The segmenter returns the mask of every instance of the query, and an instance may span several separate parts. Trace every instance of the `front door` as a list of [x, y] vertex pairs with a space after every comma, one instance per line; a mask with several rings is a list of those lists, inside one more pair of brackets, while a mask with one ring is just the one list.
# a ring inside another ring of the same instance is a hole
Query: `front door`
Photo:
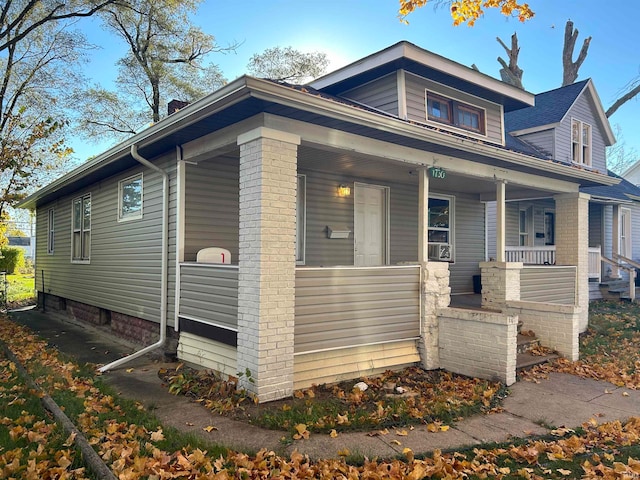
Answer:
[[374, 266], [386, 264], [386, 238], [387, 208], [386, 203], [387, 191], [386, 187], [372, 185], [356, 184], [354, 195], [354, 262], [355, 266]]

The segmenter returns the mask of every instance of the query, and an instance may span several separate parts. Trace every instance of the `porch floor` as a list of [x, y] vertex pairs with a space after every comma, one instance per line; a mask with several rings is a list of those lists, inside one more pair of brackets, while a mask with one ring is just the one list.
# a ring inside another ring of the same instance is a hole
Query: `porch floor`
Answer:
[[455, 295], [451, 295], [450, 300], [450, 307], [457, 308], [470, 309], [477, 310], [481, 309], [482, 298], [482, 294], [459, 294]]

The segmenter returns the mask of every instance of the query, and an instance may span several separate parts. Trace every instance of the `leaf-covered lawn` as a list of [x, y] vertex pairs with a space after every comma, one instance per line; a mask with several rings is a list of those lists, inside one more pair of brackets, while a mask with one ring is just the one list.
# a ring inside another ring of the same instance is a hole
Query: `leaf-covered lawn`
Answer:
[[23, 305], [26, 305], [35, 303], [35, 280], [33, 274], [15, 274], [15, 275], [6, 275], [7, 285], [7, 302], [10, 308], [16, 308]]
[[[500, 478], [525, 479], [570, 478], [605, 479], [639, 478], [640, 469], [640, 418], [633, 418], [624, 424], [617, 421], [599, 424], [594, 419], [575, 429], [559, 428], [547, 437], [519, 440], [509, 444], [478, 447], [463, 451], [445, 453], [438, 451], [421, 457], [407, 448], [399, 459], [367, 459], [352, 465], [343, 458], [313, 461], [296, 451], [287, 458], [265, 449], [254, 455], [199, 445], [161, 425], [139, 405], [124, 401], [109, 393], [92, 372], [62, 358], [28, 330], [0, 317], [0, 339], [7, 344], [31, 373], [59, 403], [63, 403], [66, 413], [73, 418], [119, 479], [125, 480], [142, 478], [227, 479], [265, 479], [269, 478], [328, 479], [340, 478], [351, 479]], [[0, 478], [84, 478], [85, 474], [74, 458], [68, 439], [57, 436], [59, 448], [55, 453], [46, 439], [56, 431], [55, 426], [16, 375], [11, 363], [0, 359], [0, 433], [0, 474]], [[616, 310], [603, 311], [602, 332], [588, 334], [584, 339], [595, 351], [587, 356], [591, 362], [610, 359], [604, 352], [619, 345], [626, 363], [633, 358], [625, 339], [634, 339], [635, 306], [629, 306], [630, 311], [621, 313]], [[42, 472], [29, 476], [26, 470], [46, 461], [48, 468], [67, 468], [66, 473], [56, 477]], [[603, 346], [606, 335], [613, 337], [608, 347]], [[594, 363], [580, 363], [594, 370]], [[626, 323], [628, 332], [618, 332]], [[343, 390], [346, 396], [354, 392]], [[310, 393], [302, 392], [307, 400]]]
[[551, 371], [574, 374], [582, 377], [608, 381], [618, 386], [640, 390], [640, 305], [635, 303], [628, 303], [605, 301], [599, 301], [590, 303], [589, 329], [580, 337], [580, 360], [576, 362], [571, 362], [564, 359], [559, 359], [552, 363], [536, 367], [523, 375], [523, 378], [536, 381], [547, 376]]

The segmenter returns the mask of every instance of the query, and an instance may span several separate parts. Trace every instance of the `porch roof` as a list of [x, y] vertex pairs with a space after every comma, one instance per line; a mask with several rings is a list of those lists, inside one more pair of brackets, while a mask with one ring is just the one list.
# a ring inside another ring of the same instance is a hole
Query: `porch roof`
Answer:
[[32, 208], [89, 185], [138, 164], [129, 153], [134, 144], [142, 156], [151, 159], [193, 140], [262, 113], [268, 113], [428, 152], [572, 182], [585, 186], [618, 184], [619, 179], [565, 165], [459, 135], [451, 134], [358, 105], [341, 101], [300, 88], [294, 88], [266, 80], [244, 76], [171, 115], [91, 160], [23, 200], [18, 206], [24, 208]]

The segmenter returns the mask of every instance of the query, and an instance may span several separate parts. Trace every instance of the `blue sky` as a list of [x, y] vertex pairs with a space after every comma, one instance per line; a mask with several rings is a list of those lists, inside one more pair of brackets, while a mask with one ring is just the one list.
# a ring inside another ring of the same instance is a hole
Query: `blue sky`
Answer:
[[[214, 35], [221, 45], [236, 41], [242, 43], [235, 54], [215, 54], [212, 59], [230, 80], [242, 75], [251, 56], [270, 47], [290, 46], [303, 51], [320, 51], [328, 54], [332, 62], [330, 69], [338, 68], [402, 40], [407, 40], [421, 47], [465, 65], [476, 64], [483, 73], [499, 78], [498, 56], [507, 57], [496, 40], [498, 36], [509, 46], [512, 33], [517, 32], [520, 46], [519, 66], [524, 70], [523, 82], [526, 90], [537, 93], [559, 87], [562, 80], [562, 65], [561, 58], [565, 23], [570, 18], [580, 33], [575, 52], [576, 57], [585, 37], [592, 36], [588, 57], [580, 70], [579, 80], [592, 77], [605, 109], [609, 107], [628, 82], [640, 75], [640, 56], [635, 33], [637, 26], [636, 15], [629, 10], [629, 0], [528, 0], [536, 15], [531, 21], [521, 23], [491, 10], [471, 28], [466, 26], [453, 27], [449, 12], [444, 8], [423, 7], [409, 16], [409, 26], [397, 20], [397, 0], [249, 0], [239, 3], [222, 0], [204, 0], [194, 20], [203, 30]], [[106, 38], [97, 28], [86, 29], [92, 42], [109, 45], [97, 53], [86, 71], [95, 74], [95, 80], [107, 84], [116, 74], [115, 62], [124, 52], [124, 46], [118, 47], [119, 40]], [[633, 99], [610, 118], [612, 126], [620, 125], [627, 148], [633, 147], [640, 153], [640, 103]], [[100, 153], [106, 146], [87, 146], [80, 142], [73, 142], [78, 156], [83, 158]]]

